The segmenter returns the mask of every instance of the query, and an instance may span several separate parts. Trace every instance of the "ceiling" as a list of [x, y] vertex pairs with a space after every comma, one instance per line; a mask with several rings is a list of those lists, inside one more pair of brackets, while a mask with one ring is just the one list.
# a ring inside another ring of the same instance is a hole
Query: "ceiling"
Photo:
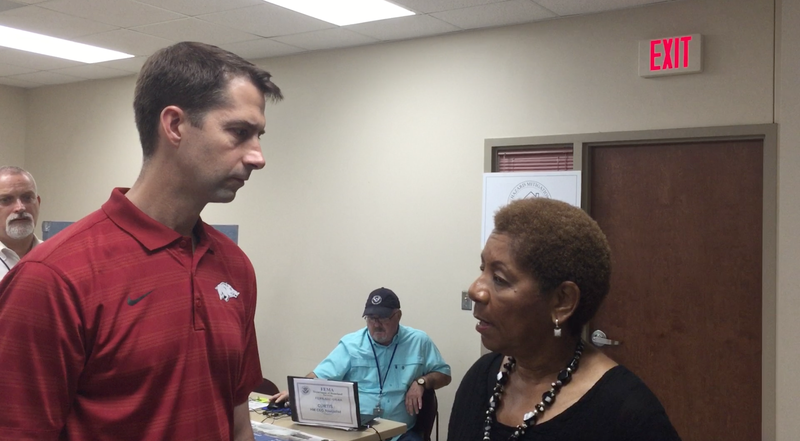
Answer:
[[133, 54], [135, 58], [92, 64], [87, 64], [0, 47], [0, 84], [25, 88], [131, 75], [138, 72], [146, 57], [158, 49], [180, 41], [191, 40], [217, 45], [248, 59], [258, 59], [312, 51], [379, 43], [384, 41], [401, 40], [489, 27], [495, 27], [660, 3], [674, 0], [390, 0], [413, 11], [417, 15], [340, 27], [258, 0], [0, 0], [0, 25], [71, 40]]

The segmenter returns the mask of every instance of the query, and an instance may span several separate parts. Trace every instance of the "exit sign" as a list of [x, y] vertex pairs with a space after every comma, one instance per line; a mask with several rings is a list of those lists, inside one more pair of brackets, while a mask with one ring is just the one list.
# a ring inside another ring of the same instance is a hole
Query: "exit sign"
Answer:
[[702, 72], [702, 36], [698, 34], [679, 36], [639, 41], [639, 75], [643, 77], [651, 77], [695, 73]]

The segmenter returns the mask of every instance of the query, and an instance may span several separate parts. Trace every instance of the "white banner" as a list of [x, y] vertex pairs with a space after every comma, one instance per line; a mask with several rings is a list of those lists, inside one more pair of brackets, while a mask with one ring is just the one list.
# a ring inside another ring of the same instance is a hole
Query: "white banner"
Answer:
[[563, 171], [559, 172], [524, 172], [502, 173], [484, 173], [483, 211], [481, 245], [482, 248], [494, 228], [494, 216], [497, 210], [514, 200], [539, 197], [559, 200], [580, 208], [581, 196], [581, 171]]

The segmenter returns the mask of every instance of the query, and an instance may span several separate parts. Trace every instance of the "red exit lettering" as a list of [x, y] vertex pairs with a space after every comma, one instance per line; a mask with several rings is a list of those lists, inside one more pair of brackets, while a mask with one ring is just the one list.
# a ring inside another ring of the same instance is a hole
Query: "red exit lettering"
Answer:
[[[684, 68], [687, 68], [689, 64], [689, 44], [693, 36], [682, 36], [673, 38], [650, 40], [650, 70], [653, 71]], [[663, 50], [663, 52], [658, 51]]]

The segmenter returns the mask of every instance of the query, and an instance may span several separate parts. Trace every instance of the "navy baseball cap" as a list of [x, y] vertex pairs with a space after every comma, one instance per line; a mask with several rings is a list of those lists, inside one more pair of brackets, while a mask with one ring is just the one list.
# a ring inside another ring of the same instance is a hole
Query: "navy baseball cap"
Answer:
[[400, 303], [398, 298], [392, 290], [382, 287], [371, 292], [367, 300], [363, 315], [364, 316], [375, 316], [383, 318], [389, 317], [395, 310], [400, 308]]

